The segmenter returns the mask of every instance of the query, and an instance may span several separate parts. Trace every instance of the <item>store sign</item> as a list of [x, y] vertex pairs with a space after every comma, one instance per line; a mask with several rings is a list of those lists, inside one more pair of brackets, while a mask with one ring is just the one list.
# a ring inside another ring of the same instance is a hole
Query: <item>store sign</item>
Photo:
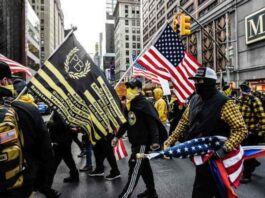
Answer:
[[265, 39], [265, 8], [262, 9], [246, 17], [245, 18], [245, 22], [246, 40], [246, 44], [250, 44]]

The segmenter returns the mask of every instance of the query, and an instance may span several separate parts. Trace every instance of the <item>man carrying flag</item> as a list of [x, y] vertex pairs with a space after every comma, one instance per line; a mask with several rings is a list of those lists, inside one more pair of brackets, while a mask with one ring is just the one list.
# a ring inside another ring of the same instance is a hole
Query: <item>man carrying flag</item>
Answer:
[[45, 62], [43, 66], [31, 80], [28, 87], [34, 93], [43, 101], [48, 104], [50, 108], [54, 110], [71, 126], [80, 126], [88, 132], [91, 143], [94, 144], [102, 138], [112, 134], [121, 124], [126, 122], [121, 110], [118, 97], [115, 91], [105, 78], [104, 75], [92, 60], [77, 40], [71, 31], [59, 48]]
[[[211, 136], [222, 136], [227, 137], [227, 139], [222, 147], [215, 152], [214, 157], [221, 160], [223, 158], [232, 151], [236, 149], [247, 136], [247, 129], [242, 116], [239, 110], [234, 102], [219, 92], [216, 88], [216, 83], [217, 77], [215, 71], [207, 67], [203, 68], [199, 68], [195, 76], [190, 78], [195, 82], [196, 93], [192, 98], [180, 121], [172, 135], [165, 141], [164, 146], [165, 150], [177, 141], [182, 137], [186, 140], [190, 140], [195, 138]], [[192, 196], [194, 198], [198, 198], [229, 197], [221, 191], [217, 182], [211, 171], [211, 167], [209, 163], [204, 164], [196, 167], [196, 173]], [[240, 176], [236, 179], [240, 180]]]
[[160, 148], [160, 143], [167, 138], [167, 133], [165, 129], [160, 121], [156, 111], [151, 103], [141, 94], [142, 90], [142, 83], [138, 79], [134, 79], [130, 82], [126, 83], [127, 88], [126, 105], [126, 109], [125, 114], [128, 121], [122, 125], [118, 132], [116, 136], [112, 141], [112, 145], [114, 146], [118, 143], [118, 139], [127, 131], [129, 140], [131, 144], [132, 153], [128, 163], [129, 163], [129, 174], [128, 181], [119, 197], [120, 198], [126, 198], [130, 197], [133, 192], [141, 175], [146, 185], [147, 190], [137, 196], [142, 197], [157, 198], [158, 196], [155, 189], [153, 174], [149, 161], [146, 159], [142, 160], [136, 159], [136, 154], [140, 152], [141, 153], [147, 153], [151, 150], [156, 150]]

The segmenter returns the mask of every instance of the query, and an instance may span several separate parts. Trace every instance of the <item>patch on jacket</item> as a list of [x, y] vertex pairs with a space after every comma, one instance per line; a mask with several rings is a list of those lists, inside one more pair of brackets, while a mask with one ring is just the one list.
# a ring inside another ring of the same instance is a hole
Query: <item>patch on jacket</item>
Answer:
[[128, 114], [128, 122], [130, 126], [133, 126], [136, 122], [136, 117], [134, 112], [130, 111]]

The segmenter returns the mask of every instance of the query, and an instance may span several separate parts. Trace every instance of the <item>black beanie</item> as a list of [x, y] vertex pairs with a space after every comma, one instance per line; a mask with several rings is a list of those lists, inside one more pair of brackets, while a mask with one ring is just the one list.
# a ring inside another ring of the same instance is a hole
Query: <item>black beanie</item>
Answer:
[[5, 77], [12, 79], [11, 78], [12, 74], [11, 76], [11, 71], [8, 65], [9, 64], [3, 63], [5, 62], [0, 62], [0, 80], [1, 80]]

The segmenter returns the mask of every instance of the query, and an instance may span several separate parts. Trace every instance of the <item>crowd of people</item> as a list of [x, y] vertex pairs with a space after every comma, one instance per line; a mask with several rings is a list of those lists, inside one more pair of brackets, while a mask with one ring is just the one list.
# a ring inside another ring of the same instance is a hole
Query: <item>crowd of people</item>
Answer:
[[[227, 138], [224, 145], [214, 153], [214, 158], [221, 159], [236, 148], [239, 144], [246, 145], [257, 145], [264, 141], [265, 131], [265, 113], [264, 109], [265, 97], [261, 92], [252, 92], [249, 84], [245, 82], [240, 85], [240, 96], [236, 90], [233, 82], [219, 91], [216, 86], [217, 76], [214, 70], [206, 67], [200, 68], [195, 76], [191, 78], [195, 84], [196, 92], [189, 99], [186, 105], [181, 104], [175, 96], [171, 96], [170, 100], [163, 98], [163, 90], [158, 87], [153, 90], [154, 104], [147, 100], [143, 93], [143, 85], [138, 78], [126, 83], [127, 95], [121, 98], [121, 103], [127, 122], [120, 127], [116, 134], [110, 134], [98, 141], [96, 145], [92, 146], [86, 133], [81, 128], [68, 126], [60, 115], [54, 112], [49, 121], [45, 124], [34, 102], [34, 98], [27, 92], [19, 95], [20, 97], [14, 100], [27, 84], [22, 80], [13, 80], [8, 64], [0, 62], [0, 69], [0, 174], [0, 197], [13, 198], [28, 198], [33, 191], [38, 191], [48, 198], [58, 198], [62, 194], [52, 188], [53, 180], [59, 165], [63, 159], [69, 170], [69, 176], [62, 181], [68, 183], [79, 183], [79, 172], [87, 172], [90, 177], [101, 177], [105, 175], [103, 162], [106, 158], [111, 168], [110, 173], [104, 178], [111, 181], [121, 177], [120, 171], [112, 149], [126, 132], [131, 146], [131, 155], [128, 161], [129, 169], [128, 180], [119, 195], [120, 198], [126, 198], [131, 196], [141, 176], [146, 186], [146, 190], [138, 195], [138, 197], [158, 198], [155, 186], [155, 181], [149, 159], [140, 159], [136, 158], [136, 153], [147, 153], [161, 149], [166, 149], [178, 142], [190, 140], [195, 138], [218, 135]], [[209, 163], [197, 166], [192, 195], [193, 198], [209, 197], [221, 197], [218, 185], [211, 174]], [[251, 176], [256, 167], [260, 166], [260, 162], [255, 159], [244, 161], [244, 169], [241, 183], [247, 183], [251, 181]], [[73, 157], [71, 145], [73, 141], [79, 146], [80, 152], [78, 157], [86, 157], [86, 164], [78, 170]], [[82, 134], [82, 140], [78, 140], [78, 134]], [[94, 154], [95, 164], [92, 163], [92, 154]]]

